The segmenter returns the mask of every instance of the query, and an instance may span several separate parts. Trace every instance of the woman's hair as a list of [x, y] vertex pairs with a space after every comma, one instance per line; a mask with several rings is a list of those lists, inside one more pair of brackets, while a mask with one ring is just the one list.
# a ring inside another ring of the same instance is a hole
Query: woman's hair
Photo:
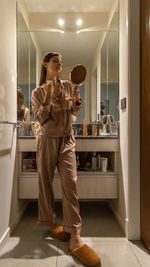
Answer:
[[39, 85], [41, 86], [44, 81], [45, 83], [46, 75], [46, 69], [43, 63], [45, 62], [49, 62], [50, 59], [55, 56], [59, 56], [62, 57], [62, 55], [60, 53], [56, 52], [49, 52], [45, 54], [43, 58], [43, 61], [41, 67], [41, 72]]
[[24, 100], [24, 95], [22, 89], [19, 87], [17, 87], [17, 98], [23, 98]]
[[[25, 113], [25, 108], [23, 104], [21, 107], [22, 108], [18, 110], [17, 108], [17, 120], [22, 121], [23, 121]], [[24, 102], [24, 95], [22, 89], [19, 87], [17, 87], [17, 99], [21, 98], [21, 100], [22, 98]]]

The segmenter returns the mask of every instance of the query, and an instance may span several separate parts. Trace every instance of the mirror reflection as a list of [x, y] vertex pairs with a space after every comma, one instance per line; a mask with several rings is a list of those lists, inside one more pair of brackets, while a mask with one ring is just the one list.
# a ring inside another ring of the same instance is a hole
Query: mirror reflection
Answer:
[[101, 100], [101, 116], [104, 115], [110, 114], [114, 116], [115, 120], [118, 121], [119, 119], [119, 112], [118, 108], [119, 98], [119, 40], [118, 27], [116, 27], [118, 24], [118, 14], [116, 11], [113, 18], [109, 28], [107, 32], [106, 33], [102, 46], [101, 51], [101, 84], [100, 88]]
[[76, 120], [76, 123], [81, 123], [85, 121], [88, 123], [96, 122], [101, 120], [103, 115], [108, 114], [113, 115], [115, 120], [118, 121], [119, 117], [118, 105], [119, 99], [119, 81], [118, 77], [119, 63], [119, 48], [118, 41], [119, 43], [118, 30], [118, 11], [115, 12], [110, 22], [107, 30], [103, 31], [99, 30], [85, 31], [78, 33], [74, 31], [70, 31], [62, 33], [57, 31], [29, 31], [19, 9], [18, 10], [18, 32], [17, 36], [18, 52], [18, 64], [17, 75], [18, 79], [17, 84], [22, 92], [23, 103], [21, 108], [20, 98], [18, 101], [18, 121], [21, 117], [21, 110], [25, 107], [29, 109], [29, 121], [36, 121], [32, 113], [31, 104], [31, 98], [32, 90], [36, 88], [39, 85], [40, 71], [43, 55], [49, 51], [57, 51], [63, 55], [63, 69], [61, 75], [61, 79], [69, 79], [69, 73], [73, 66], [77, 64], [82, 64], [86, 67], [87, 75], [85, 83], [79, 86], [81, 98], [82, 98], [83, 104], [81, 111]]

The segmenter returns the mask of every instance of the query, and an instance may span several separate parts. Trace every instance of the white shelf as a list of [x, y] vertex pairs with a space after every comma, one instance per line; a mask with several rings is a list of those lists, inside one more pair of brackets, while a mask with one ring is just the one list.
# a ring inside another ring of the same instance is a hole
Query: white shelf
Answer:
[[[117, 172], [119, 145], [119, 139], [84, 139], [76, 139], [76, 152], [85, 151], [90, 152], [94, 151], [101, 152], [109, 152], [113, 153], [113, 164], [112, 162], [114, 172], [109, 172], [104, 173], [97, 171], [98, 172], [86, 171], [78, 171], [77, 174], [78, 178], [77, 183], [77, 190], [79, 199], [114, 199], [118, 198], [118, 179]], [[38, 199], [39, 189], [38, 185], [39, 179], [38, 172], [21, 172], [22, 160], [22, 152], [36, 152], [36, 139], [18, 139], [19, 166], [18, 181], [18, 197], [21, 199]], [[54, 183], [54, 187], [55, 199], [61, 199], [61, 190], [60, 181], [58, 173], [56, 168]]]
[[[95, 172], [78, 172], [77, 189], [79, 199], [114, 199], [118, 197], [117, 180], [117, 176], [114, 172], [110, 173], [110, 172], [103, 174], [105, 173]], [[18, 186], [19, 190], [18, 193], [18, 197], [21, 199], [38, 199], [39, 189], [38, 187], [39, 177], [38, 173], [32, 173], [26, 172], [28, 173], [21, 173], [18, 180]], [[56, 172], [55, 174], [54, 181], [54, 186], [55, 198], [57, 199], [61, 199], [61, 189], [59, 176]]]
[[[86, 151], [90, 152], [95, 151], [103, 151], [108, 152], [106, 151], [113, 152], [118, 152], [119, 150], [119, 139], [84, 139], [80, 138], [82, 139], [76, 139], [76, 151], [80, 152], [81, 151]], [[36, 140], [34, 139], [18, 139], [18, 152], [22, 152], [37, 151], [36, 144]]]

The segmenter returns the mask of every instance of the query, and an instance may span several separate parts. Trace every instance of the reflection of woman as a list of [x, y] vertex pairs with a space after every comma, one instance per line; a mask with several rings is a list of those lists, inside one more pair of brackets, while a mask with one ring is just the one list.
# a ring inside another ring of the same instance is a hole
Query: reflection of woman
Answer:
[[30, 115], [29, 107], [28, 109], [25, 105], [24, 107], [24, 95], [21, 88], [18, 87], [17, 90], [17, 120], [22, 121], [29, 122], [30, 120], [30, 116], [29, 113]]
[[[73, 87], [71, 83], [72, 82], [60, 80], [59, 75], [62, 69], [62, 56], [58, 53], [48, 53], [44, 56], [41, 71], [40, 85], [32, 91], [32, 109], [35, 117], [40, 124], [37, 134], [37, 165], [39, 173], [39, 188], [38, 211], [38, 225], [48, 225], [51, 233], [61, 240], [66, 241], [70, 240], [69, 250], [73, 254], [74, 250], [83, 257], [76, 256], [83, 262], [84, 254], [86, 249], [92, 250], [88, 246], [83, 244], [80, 238], [81, 224], [80, 209], [77, 196], [76, 185], [77, 181], [75, 147], [75, 139], [73, 134], [72, 125], [74, 115], [78, 115], [82, 105], [79, 90], [77, 86]], [[56, 165], [60, 175], [62, 190], [63, 214], [64, 219], [63, 226], [57, 224], [56, 216], [54, 206], [54, 196], [52, 184]], [[73, 97], [73, 101], [68, 101], [69, 97]], [[99, 256], [94, 254], [95, 258]]]

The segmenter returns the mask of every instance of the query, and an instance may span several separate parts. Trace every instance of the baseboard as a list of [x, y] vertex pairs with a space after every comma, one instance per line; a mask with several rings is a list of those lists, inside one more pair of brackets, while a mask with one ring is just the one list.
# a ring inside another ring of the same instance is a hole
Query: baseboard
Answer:
[[110, 207], [113, 213], [121, 228], [125, 236], [127, 236], [126, 229], [125, 218], [121, 217], [120, 216], [120, 215], [114, 208], [111, 202], [109, 202]]
[[21, 207], [19, 211], [12, 222], [11, 221], [10, 230], [10, 236], [12, 233], [15, 229], [19, 222], [24, 212], [28, 205], [29, 201], [27, 200], [25, 200], [25, 202]]
[[0, 240], [0, 253], [1, 251], [4, 247], [6, 243], [9, 238], [10, 234], [10, 227], [8, 227], [5, 231], [3, 235]]

